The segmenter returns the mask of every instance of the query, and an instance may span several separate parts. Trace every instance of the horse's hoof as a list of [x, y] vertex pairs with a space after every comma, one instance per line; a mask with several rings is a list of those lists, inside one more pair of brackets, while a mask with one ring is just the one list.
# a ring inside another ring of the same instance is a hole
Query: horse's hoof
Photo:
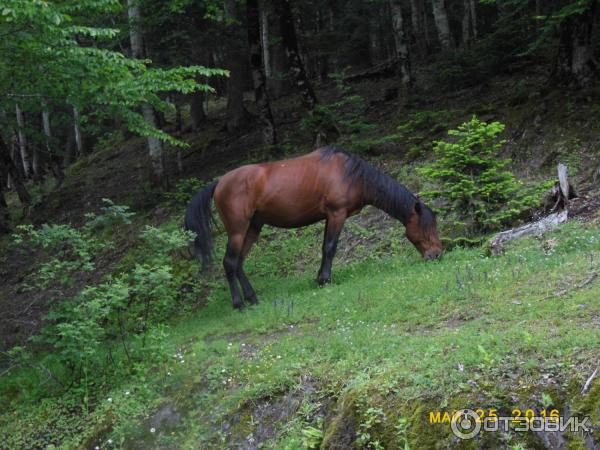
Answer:
[[247, 296], [245, 300], [252, 305], [256, 305], [260, 302], [255, 294], [253, 295], [248, 297]]
[[320, 287], [322, 287], [331, 282], [331, 278], [320, 278], [317, 280]]
[[241, 312], [244, 309], [245, 305], [242, 301], [238, 302], [233, 303], [233, 308]]

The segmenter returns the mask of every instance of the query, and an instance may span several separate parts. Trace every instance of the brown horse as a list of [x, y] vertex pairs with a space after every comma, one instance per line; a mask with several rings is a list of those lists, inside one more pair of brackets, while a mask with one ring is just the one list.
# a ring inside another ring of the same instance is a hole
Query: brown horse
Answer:
[[436, 259], [442, 254], [442, 245], [437, 233], [435, 216], [431, 210], [397, 181], [357, 157], [337, 148], [327, 147], [297, 158], [268, 163], [248, 165], [232, 170], [205, 188], [192, 199], [185, 216], [185, 228], [196, 232], [195, 256], [203, 261], [203, 266], [207, 268], [212, 256], [212, 219], [210, 203], [213, 198], [228, 235], [227, 247], [223, 263], [233, 302], [234, 308], [243, 308], [244, 304], [236, 280], [239, 280], [246, 301], [254, 304], [258, 302], [256, 294], [243, 270], [243, 262], [251, 247], [257, 240], [263, 224], [286, 228], [302, 227], [326, 219], [321, 265], [318, 275], [318, 283], [322, 285], [330, 281], [332, 262], [341, 230], [346, 219], [357, 213], [366, 205], [372, 205], [384, 211], [404, 224], [407, 237], [426, 260]]

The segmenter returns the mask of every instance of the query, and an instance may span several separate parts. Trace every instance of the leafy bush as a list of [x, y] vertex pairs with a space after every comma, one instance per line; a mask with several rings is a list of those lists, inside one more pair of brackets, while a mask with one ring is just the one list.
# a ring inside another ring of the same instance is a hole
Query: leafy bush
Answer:
[[85, 216], [87, 220], [85, 227], [93, 229], [105, 229], [118, 224], [131, 224], [131, 218], [136, 214], [130, 211], [128, 206], [124, 205], [115, 205], [109, 198], [103, 198], [102, 200], [106, 206], [100, 208], [104, 213], [98, 216], [94, 213], [87, 213]]
[[27, 290], [34, 287], [45, 288], [52, 282], [57, 282], [64, 285], [71, 285], [73, 281], [72, 274], [77, 271], [85, 271], [90, 272], [95, 270], [94, 257], [97, 252], [110, 247], [111, 243], [98, 241], [93, 235], [86, 234], [84, 230], [78, 230], [69, 225], [45, 224], [36, 230], [32, 225], [22, 225], [16, 228], [20, 232], [13, 236], [15, 245], [21, 245], [26, 241], [34, 247], [45, 249], [52, 255], [49, 260], [42, 263], [34, 277], [33, 286], [26, 285]]
[[455, 221], [472, 232], [491, 231], [511, 223], [520, 216], [529, 208], [540, 203], [539, 189], [526, 190], [511, 171], [505, 170], [511, 160], [499, 158], [497, 153], [505, 142], [497, 137], [504, 129], [504, 125], [498, 122], [486, 123], [474, 118], [447, 133], [456, 139], [451, 142], [439, 141], [434, 144], [435, 161], [421, 169], [421, 173], [437, 184], [438, 188], [424, 193], [426, 197], [440, 200], [442, 210], [454, 217]]
[[435, 64], [433, 72], [435, 81], [442, 89], [454, 91], [458, 88], [465, 88], [488, 82], [493, 77], [508, 70], [513, 64], [523, 60], [523, 53], [527, 50], [529, 38], [527, 34], [530, 28], [529, 18], [525, 15], [517, 16], [509, 14], [498, 22], [495, 30], [484, 36], [470, 46], [447, 53], [441, 56]]
[[[176, 264], [177, 255], [180, 250], [187, 247], [192, 237], [190, 232], [179, 229], [160, 229], [148, 226], [140, 234], [140, 247], [135, 263], [118, 273], [108, 276], [100, 284], [87, 286], [71, 298], [63, 299], [54, 306], [45, 318], [48, 325], [32, 340], [54, 349], [41, 367], [44, 371], [56, 370], [55, 380], [63, 377], [80, 387], [86, 405], [88, 400], [87, 386], [108, 369], [113, 371], [116, 367], [132, 369], [140, 361], [147, 363], [161, 357], [158, 342], [166, 335], [162, 323], [172, 315], [179, 304], [188, 294], [180, 289], [183, 284], [190, 282], [190, 271], [180, 271]], [[35, 247], [47, 249], [51, 252], [50, 260], [42, 263], [32, 278], [35, 285], [42, 287], [52, 283], [74, 283], [73, 276], [77, 271], [91, 271], [95, 270], [94, 257], [97, 252], [108, 247], [110, 243], [99, 241], [96, 237], [99, 229], [109, 232], [121, 224], [130, 224], [133, 214], [127, 206], [116, 205], [104, 198], [106, 204], [101, 215], [88, 214], [86, 224], [80, 229], [65, 225], [42, 225], [38, 230], [31, 226], [22, 226], [14, 241], [18, 246], [27, 242]], [[24, 352], [18, 359], [21, 366], [32, 365], [27, 361], [28, 353]]]
[[342, 73], [331, 75], [335, 82], [340, 99], [332, 103], [316, 105], [311, 115], [303, 119], [300, 124], [300, 128], [314, 136], [320, 134], [328, 137], [332, 142], [338, 139], [340, 133], [345, 134], [354, 134], [372, 130], [374, 126], [363, 121], [363, 114], [366, 110], [367, 104], [365, 100], [362, 96], [354, 94], [351, 87], [344, 82], [345, 72], [340, 72]]
[[185, 206], [190, 201], [194, 194], [201, 190], [206, 185], [199, 178], [193, 177], [185, 178], [179, 181], [173, 191], [165, 193], [165, 196], [173, 206]]
[[420, 111], [410, 114], [408, 120], [398, 127], [398, 140], [404, 140], [408, 149], [404, 155], [406, 160], [411, 160], [419, 158], [428, 153], [432, 150], [431, 136], [439, 133], [449, 128], [452, 121], [456, 121], [456, 118], [464, 115], [463, 111], [453, 109], [449, 110], [427, 111], [429, 110]]
[[[119, 343], [129, 364], [133, 363], [136, 355], [128, 342], [129, 338], [138, 335], [145, 335], [150, 330], [150, 326], [159, 324], [171, 316], [180, 296], [180, 285], [184, 281], [174, 274], [170, 253], [188, 245], [190, 240], [189, 233], [183, 230], [165, 231], [148, 226], [141, 235], [148, 258], [144, 263], [136, 264], [132, 271], [108, 277], [105, 282], [95, 286], [88, 286], [72, 299], [64, 300], [45, 317], [50, 323], [35, 340], [51, 345], [59, 362], [69, 368], [73, 374], [87, 374], [91, 370], [99, 370], [104, 364], [103, 358], [115, 343]], [[142, 352], [147, 342], [143, 338], [138, 350]], [[114, 362], [116, 358], [111, 354], [109, 359]]]
[[33, 275], [33, 286], [27, 284], [25, 289], [40, 288], [46, 288], [51, 283], [70, 285], [74, 284], [73, 274], [78, 271], [92, 272], [96, 269], [94, 259], [99, 252], [112, 247], [112, 242], [100, 238], [97, 233], [100, 230], [109, 230], [120, 224], [131, 224], [131, 217], [136, 214], [130, 211], [128, 206], [114, 204], [110, 199], [104, 198], [103, 202], [107, 205], [101, 208], [102, 214], [89, 213], [85, 215], [87, 221], [82, 228], [78, 229], [66, 224], [43, 224], [38, 230], [32, 225], [22, 225], [17, 227], [18, 233], [13, 236], [13, 244], [22, 245], [26, 242], [34, 247], [46, 250], [49, 256], [48, 260], [40, 264], [38, 271]]

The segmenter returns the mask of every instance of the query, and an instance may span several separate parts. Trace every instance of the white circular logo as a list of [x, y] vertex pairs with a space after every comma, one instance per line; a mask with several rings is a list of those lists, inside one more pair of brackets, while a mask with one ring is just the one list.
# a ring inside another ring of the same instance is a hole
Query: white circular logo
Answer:
[[465, 440], [471, 439], [478, 435], [481, 429], [481, 424], [479, 416], [474, 410], [466, 409], [456, 413], [451, 421], [451, 428], [454, 435], [459, 438]]

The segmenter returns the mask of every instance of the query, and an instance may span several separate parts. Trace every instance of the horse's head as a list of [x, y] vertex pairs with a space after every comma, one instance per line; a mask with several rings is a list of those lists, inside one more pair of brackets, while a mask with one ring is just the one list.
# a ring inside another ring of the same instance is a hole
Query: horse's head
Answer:
[[431, 209], [417, 199], [412, 213], [406, 225], [406, 236], [422, 255], [425, 260], [433, 260], [438, 258], [442, 255], [443, 247], [438, 235], [435, 216]]

